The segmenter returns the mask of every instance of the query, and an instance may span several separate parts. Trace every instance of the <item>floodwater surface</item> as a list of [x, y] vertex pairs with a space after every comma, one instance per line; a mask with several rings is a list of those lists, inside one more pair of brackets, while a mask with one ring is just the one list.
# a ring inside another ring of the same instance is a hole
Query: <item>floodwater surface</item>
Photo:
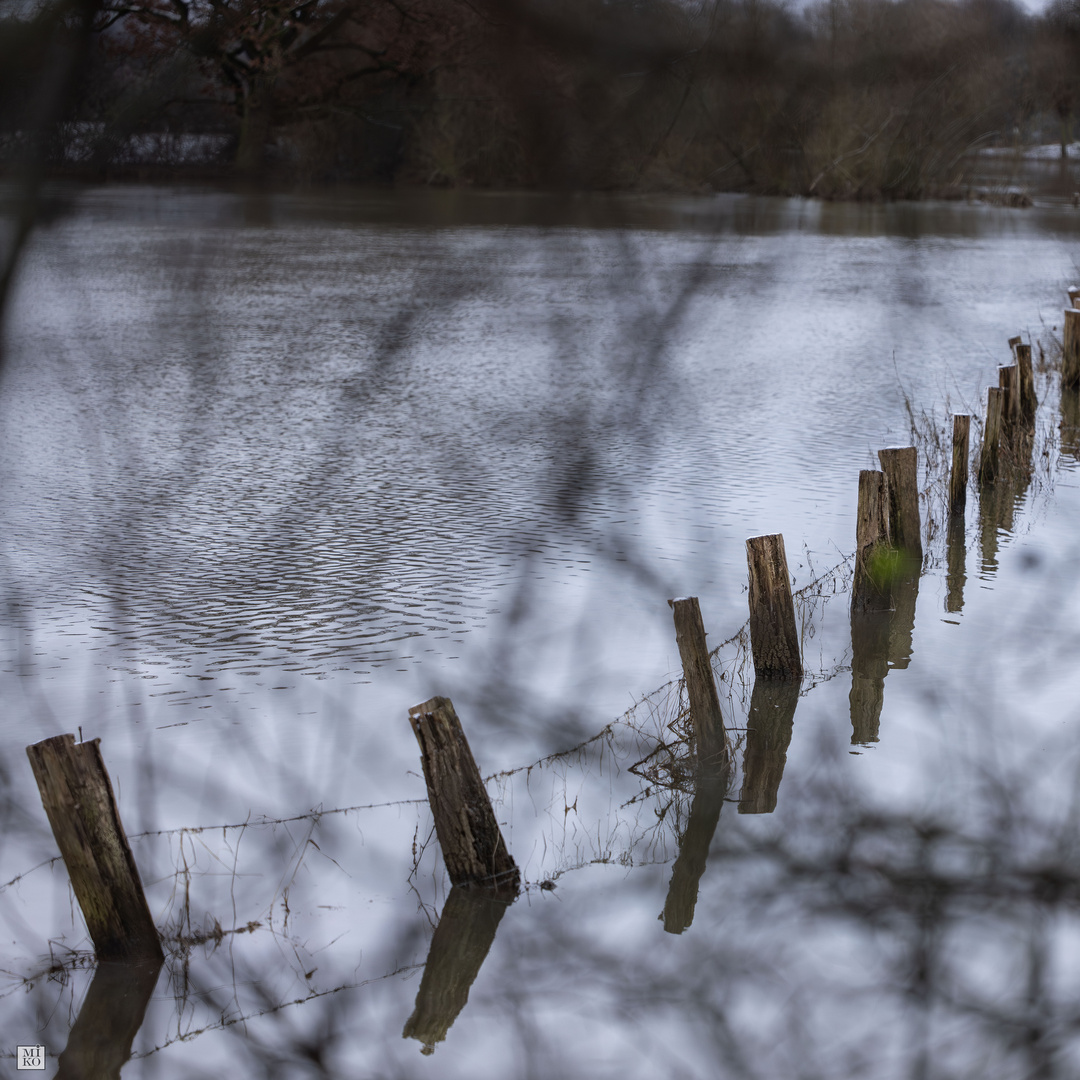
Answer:
[[[1056, 374], [1066, 286], [1079, 276], [1080, 210], [1050, 197], [1023, 211], [964, 204], [854, 205], [732, 197], [691, 199], [367, 193], [250, 195], [190, 188], [80, 189], [27, 252], [7, 327], [0, 397], [0, 583], [3, 653], [0, 1054], [44, 1044], [52, 1073], [93, 1060], [103, 1075], [475, 1076], [1067, 1076], [1077, 1067], [1075, 953], [1080, 929], [1076, 815], [1080, 408]], [[97, 970], [25, 758], [26, 744], [70, 730], [100, 743], [168, 958], [160, 974]], [[407, 710], [436, 693], [453, 698], [526, 885], [514, 904], [448, 889]], [[849, 617], [858, 473], [913, 437], [920, 452], [926, 558], [878, 621]], [[1015, 334], [1033, 345], [1040, 410], [1019, 456], [992, 490], [971, 483], [963, 523], [944, 514], [952, 411], [980, 415]], [[745, 538], [784, 534], [807, 670], [801, 689], [756, 683], [748, 658]], [[699, 596], [737, 765], [733, 775], [701, 775], [686, 742], [669, 597]]]

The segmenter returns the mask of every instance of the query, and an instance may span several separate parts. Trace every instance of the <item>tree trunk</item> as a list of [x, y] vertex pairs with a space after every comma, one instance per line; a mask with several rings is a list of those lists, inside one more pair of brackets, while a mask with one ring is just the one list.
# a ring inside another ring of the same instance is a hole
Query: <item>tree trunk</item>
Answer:
[[271, 111], [270, 107], [272, 79], [262, 77], [255, 79], [246, 87], [241, 107], [241, 123], [235, 163], [237, 171], [248, 177], [257, 177], [265, 166], [266, 148], [271, 128]]

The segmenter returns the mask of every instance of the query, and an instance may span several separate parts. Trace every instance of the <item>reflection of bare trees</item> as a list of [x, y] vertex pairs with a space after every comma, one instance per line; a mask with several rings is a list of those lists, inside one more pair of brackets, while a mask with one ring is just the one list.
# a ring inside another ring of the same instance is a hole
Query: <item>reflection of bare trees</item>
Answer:
[[[1026, 777], [973, 764], [964, 784], [987, 783], [970, 804], [882, 811], [821, 753], [810, 776], [787, 761], [797, 734], [819, 720], [818, 701], [850, 670], [853, 742], [878, 739], [888, 670], [919, 665], [911, 650], [919, 572], [890, 563], [887, 606], [840, 614], [851, 639], [820, 630], [832, 599], [849, 596], [850, 566], [842, 562], [795, 595], [807, 665], [805, 688], [753, 679], [745, 628], [712, 652], [712, 668], [733, 730], [746, 718], [733, 771], [713, 770], [691, 734], [685, 687], [670, 683], [595, 735], [568, 708], [550, 721], [554, 745], [581, 744], [488, 779], [502, 814], [512, 815], [533, 881], [508, 920], [505, 901], [452, 889], [427, 947], [423, 919], [399, 878], [412, 840], [418, 868], [410, 881], [422, 906], [437, 908], [442, 884], [425, 808], [416, 804], [318, 808], [322, 792], [288, 761], [292, 802], [275, 821], [241, 821], [222, 791], [210, 793], [202, 827], [139, 835], [136, 853], [168, 896], [165, 935], [170, 993], [153, 1002], [151, 978], [99, 968], [79, 1010], [72, 990], [26, 1000], [70, 1003], [72, 1022], [60, 1074], [113, 1076], [126, 1061], [145, 1010], [150, 1041], [139, 1060], [170, 1067], [173, 1052], [210, 1045], [249, 1075], [336, 1075], [348, 1057], [369, 1055], [358, 1075], [393, 1075], [401, 1030], [430, 1049], [466, 1018], [497, 1018], [523, 1074], [544, 1075], [535, 1027], [543, 996], [575, 999], [551, 1024], [571, 1023], [575, 1008], [653, 1028], [661, 1045], [702, 1053], [701, 1076], [877, 1075], [874, 1039], [846, 1020], [863, 1002], [875, 1005], [866, 1030], [911, 1025], [917, 1035], [896, 1051], [899, 1071], [927, 1077], [950, 1050], [934, 1033], [943, 1025], [961, 1029], [958, 1051], [1053, 1076], [1080, 1020], [1050, 961], [1079, 911], [1074, 821], [1039, 804]], [[542, 533], [579, 528], [608, 479], [601, 449], [608, 432], [632, 433], [634, 452], [646, 460], [668, 381], [664, 346], [709, 278], [708, 251], [661, 301], [635, 280], [648, 270], [649, 250], [620, 240], [610, 252], [626, 273], [614, 283], [620, 331], [598, 380], [630, 389], [622, 397], [577, 396], [570, 426], [553, 418], [544, 434], [551, 458], [537, 470]], [[817, 191], [867, 191], [885, 175], [898, 191], [921, 191], [934, 175], [918, 139], [932, 127], [932, 93], [901, 119], [886, 102], [844, 100], [823, 111], [831, 130], [792, 125], [791, 103], [774, 100], [763, 119], [771, 140], [761, 146], [720, 110], [721, 157], [685, 143], [687, 168], [736, 164], [761, 187], [812, 182]], [[376, 363], [341, 386], [337, 425], [305, 479], [317, 483], [334, 478], [341, 450], [408, 362], [402, 343], [422, 310], [439, 314], [468, 299], [475, 281], [450, 283], [426, 309], [433, 280], [421, 282], [382, 327]], [[651, 175], [676, 167], [671, 147], [693, 131], [694, 109], [721, 106], [698, 60], [684, 82], [675, 59], [670, 70], [650, 72], [647, 86], [676, 86], [641, 123]], [[497, 733], [534, 719], [518, 690], [531, 657], [521, 641], [535, 593], [525, 584], [512, 596], [487, 683], [476, 689]], [[986, 494], [980, 521], [988, 566], [1028, 487], [1022, 469]], [[671, 934], [641, 943], [605, 938], [604, 924], [634, 899]], [[963, 526], [950, 521], [946, 550], [932, 549], [928, 563], [947, 558], [949, 611], [963, 606], [966, 544]], [[241, 732], [229, 747], [258, 783], [287, 752]], [[463, 439], [450, 441], [428, 480], [482, 474]], [[578, 334], [568, 323], [556, 326], [555, 383], [567, 383], [580, 362]], [[731, 13], [731, 30], [767, 41], [782, 13], [765, 8]], [[366, 886], [386, 879], [378, 934], [359, 948], [348, 935], [368, 920]], [[1080, 404], [1062, 397], [1062, 451], [1077, 457]], [[276, 540], [302, 541], [309, 523], [291, 511], [266, 525]], [[191, 781], [159, 762], [146, 800]], [[50, 990], [79, 969], [59, 961], [40, 977]], [[625, 568], [636, 580], [656, 581], [656, 573], [632, 552]], [[155, 522], [135, 507], [124, 526], [152, 537]], [[54, 872], [42, 866], [11, 885], [9, 898]], [[6, 839], [34, 828], [5, 806]], [[386, 1015], [357, 1028], [376, 991]], [[994, 1067], [959, 1063], [950, 1075], [996, 1075]], [[549, 1075], [594, 1075], [588, 1064], [573, 1062]], [[851, 27], [835, 26], [838, 55], [851, 48]], [[644, 94], [632, 91], [617, 103], [628, 116]], [[507, 423], [549, 423], [524, 409]], [[445, 176], [469, 176], [469, 167], [450, 159]], [[6, 1005], [34, 980], [18, 974]], [[343, 734], [338, 768], [354, 766]], [[356, 730], [352, 714], [337, 717], [342, 731]], [[856, 120], [870, 136], [847, 139]], [[738, 815], [721, 813], [737, 791]], [[591, 874], [613, 873], [590, 891]], [[202, 405], [196, 379], [191, 415]]]

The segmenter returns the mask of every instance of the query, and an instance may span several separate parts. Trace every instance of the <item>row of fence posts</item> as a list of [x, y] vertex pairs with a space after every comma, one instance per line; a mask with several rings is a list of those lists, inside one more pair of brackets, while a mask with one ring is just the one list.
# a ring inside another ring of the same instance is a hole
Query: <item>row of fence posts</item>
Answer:
[[[67, 733], [26, 747], [43, 804], [100, 964], [68, 1043], [69, 1075], [76, 1075], [85, 1061], [110, 1062], [117, 1074], [141, 1022], [164, 957], [96, 739], [78, 743]], [[476, 762], [450, 699], [436, 696], [410, 710], [438, 840], [452, 886], [434, 934], [414, 1010], [403, 1030], [430, 1054], [464, 1006], [506, 908], [519, 894], [522, 879], [503, 837]], [[879, 450], [880, 469], [860, 471], [851, 609], [852, 743], [876, 742], [886, 671], [908, 664], [923, 552], [915, 446]], [[749, 624], [755, 679], [748, 715], [739, 813], [771, 813], [775, 808], [804, 670], [783, 536], [776, 534], [748, 538]], [[733, 762], [697, 597], [670, 600], [695, 742], [694, 793], [662, 916], [665, 931], [679, 934], [691, 925], [700, 881], [722, 808]], [[1013, 337], [1014, 364], [999, 369], [999, 386], [989, 388], [978, 474], [981, 503], [992, 500], [997, 482], [1030, 448], [1037, 404], [1030, 346]], [[962, 581], [971, 416], [953, 416], [951, 473], [948, 498], [949, 610], [959, 610], [954, 580]], [[1062, 375], [1063, 396], [1080, 388], [1080, 308], [1065, 311]], [[1071, 305], [1080, 301], [1080, 287], [1069, 291]]]

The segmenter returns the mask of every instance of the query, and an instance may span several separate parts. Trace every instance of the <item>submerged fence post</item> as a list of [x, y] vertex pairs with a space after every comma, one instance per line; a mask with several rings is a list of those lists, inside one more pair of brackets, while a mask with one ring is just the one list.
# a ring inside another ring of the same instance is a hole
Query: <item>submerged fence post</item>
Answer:
[[1080, 310], [1069, 309], [1064, 312], [1062, 373], [1062, 386], [1066, 388], [1072, 388], [1080, 386]]
[[981, 485], [992, 482], [998, 474], [1001, 427], [1004, 392], [1000, 388], [990, 387], [987, 392], [987, 407], [980, 458], [979, 481]]
[[909, 556], [921, 561], [923, 552], [922, 546], [917, 473], [917, 451], [915, 447], [882, 449], [877, 454], [886, 480], [888, 507], [889, 535], [892, 544]]
[[478, 885], [516, 893], [520, 883], [519, 871], [506, 846], [477, 766], [451, 701], [444, 697], [435, 697], [409, 709], [409, 720], [421, 749], [423, 770], [437, 835], [451, 883], [456, 886]]
[[859, 478], [857, 525], [857, 538], [853, 590], [853, 609], [866, 610], [888, 606], [890, 568], [883, 565], [890, 551], [887, 491], [885, 473], [873, 470], [861, 470]]
[[801, 679], [803, 673], [800, 646], [783, 538], [780, 533], [748, 538], [746, 544], [749, 573], [750, 634], [755, 671], [760, 678]]
[[727, 762], [727, 740], [698, 600], [695, 596], [668, 600], [673, 612], [677, 640], [700, 762]]
[[970, 415], [964, 414], [954, 414], [953, 419], [952, 448], [952, 463], [950, 479], [949, 501], [950, 515], [962, 514], [965, 508], [968, 478]]
[[98, 739], [77, 743], [72, 733], [43, 740], [26, 748], [44, 807], [99, 960], [106, 961], [161, 963], [163, 956], [159, 936], [148, 907], [134, 859], [119, 817], [110, 780], [102, 759]]
[[1020, 425], [1021, 413], [1019, 368], [1015, 365], [998, 367], [999, 387], [1004, 393], [1002, 408], [1002, 431], [1009, 443], [1015, 442]]
[[1016, 357], [1020, 375], [1020, 406], [1021, 418], [1026, 425], [1032, 425], [1036, 414], [1038, 400], [1036, 395], [1030, 345], [1021, 343], [1016, 346]]

